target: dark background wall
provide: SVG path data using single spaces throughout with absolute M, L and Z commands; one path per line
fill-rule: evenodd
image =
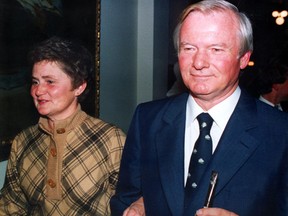
M 30 78 L 31 70 L 27 63 L 27 54 L 31 47 L 37 43 L 52 36 L 59 36 L 72 39 L 77 40 L 84 45 L 94 54 L 95 50 L 96 30 L 95 32 L 96 8 L 96 0 L 63 0 L 53 1 L 44 1 L 39 5 L 33 1 L 11 0 L 1 0 L 0 3 L 0 158 L 6 158 L 9 145 L 7 145 L 16 134 L 23 129 L 37 122 L 38 116 L 30 95 Z M 82 107 L 86 111 L 91 115 L 95 114 L 95 91 L 91 91 Z M 95 90 L 95 82 L 93 87 Z

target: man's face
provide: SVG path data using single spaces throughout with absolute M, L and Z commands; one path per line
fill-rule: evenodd
M 287 77 L 285 82 L 281 84 L 275 84 L 277 87 L 277 98 L 278 96 L 277 100 L 279 101 L 279 103 L 281 102 L 288 101 L 288 77 Z
M 196 11 L 189 14 L 181 27 L 179 36 L 180 44 L 178 56 L 180 69 L 183 80 L 185 84 L 189 89 L 196 101 L 208 101 L 211 103 L 211 107 L 231 95 L 238 85 L 238 77 L 240 69 L 245 68 L 250 58 L 250 53 L 246 53 L 241 57 L 239 57 L 240 42 L 237 33 L 237 24 L 233 19 L 233 14 L 228 12 L 221 12 L 206 14 Z

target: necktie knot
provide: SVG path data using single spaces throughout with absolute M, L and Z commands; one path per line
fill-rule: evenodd
M 202 113 L 197 116 L 198 123 L 199 121 L 200 132 L 204 130 L 208 132 L 210 132 L 211 126 L 212 128 L 213 121 L 212 117 L 207 113 Z

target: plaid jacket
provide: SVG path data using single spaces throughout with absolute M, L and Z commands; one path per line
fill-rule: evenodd
M 8 163 L 5 184 L 1 191 L 0 208 L 0 215 L 27 215 L 31 216 L 36 215 L 62 215 L 68 216 L 79 215 L 91 215 L 98 216 L 110 215 L 109 200 L 115 191 L 125 135 L 120 129 L 88 115 L 79 108 L 75 115 L 74 115 L 67 120 L 55 123 L 55 127 L 53 131 L 49 130 L 47 119 L 40 118 L 39 123 L 21 132 L 13 141 L 10 157 Z

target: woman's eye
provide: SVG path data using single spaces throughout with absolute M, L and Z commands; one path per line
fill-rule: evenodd
M 35 80 L 32 80 L 31 83 L 31 85 L 37 85 L 39 83 Z
M 49 84 L 53 84 L 55 82 L 52 80 L 47 80 L 46 82 Z

